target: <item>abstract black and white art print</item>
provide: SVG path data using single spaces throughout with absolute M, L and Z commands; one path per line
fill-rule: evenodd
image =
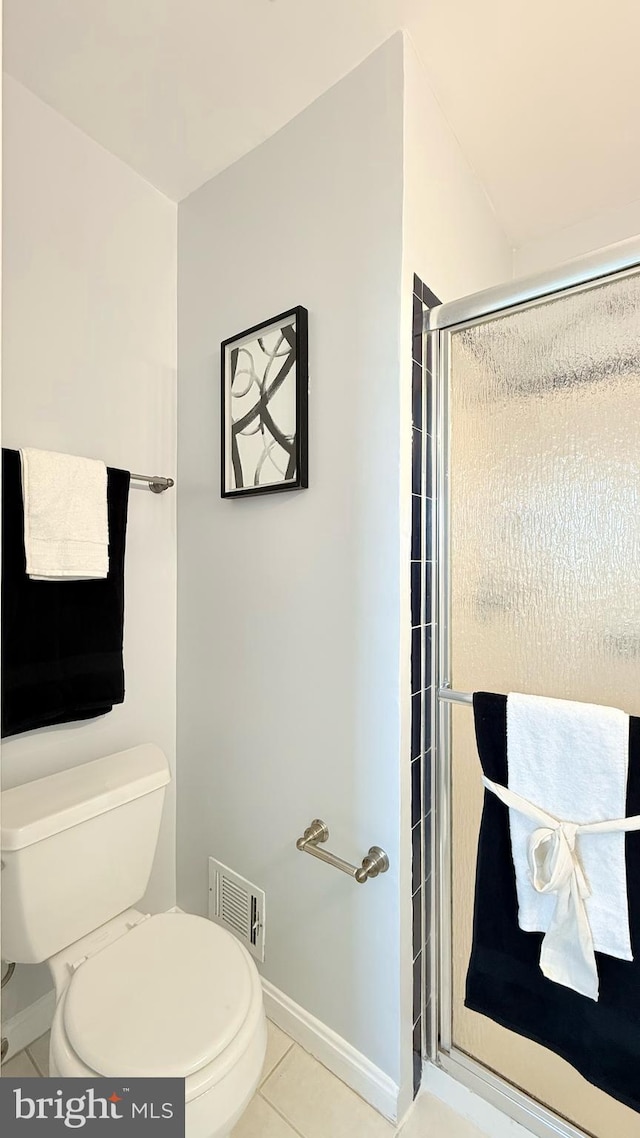
M 235 497 L 307 487 L 308 314 L 305 308 L 297 307 L 222 342 L 221 349 L 222 388 L 222 497 Z

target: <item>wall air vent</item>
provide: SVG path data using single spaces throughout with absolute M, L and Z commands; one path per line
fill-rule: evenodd
M 265 896 L 264 892 L 230 869 L 213 858 L 209 858 L 209 919 L 222 926 L 235 935 L 258 961 L 264 962 L 265 932 Z

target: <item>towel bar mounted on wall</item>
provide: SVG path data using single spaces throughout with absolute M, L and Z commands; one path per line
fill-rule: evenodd
M 307 853 L 335 867 L 353 877 L 356 882 L 363 884 L 369 879 L 387 871 L 389 867 L 389 859 L 384 850 L 377 846 L 372 846 L 364 857 L 360 866 L 355 866 L 327 850 L 320 848 L 320 843 L 325 843 L 329 837 L 329 831 L 327 826 L 321 819 L 315 819 L 305 831 L 303 836 L 297 840 L 296 846 L 299 851 Z
M 131 473 L 130 478 L 135 481 L 139 481 L 147 483 L 152 492 L 159 494 L 174 486 L 174 481 L 171 477 L 157 476 L 150 476 Z

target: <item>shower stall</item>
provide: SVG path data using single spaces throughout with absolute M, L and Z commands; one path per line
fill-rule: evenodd
M 427 1044 L 430 1059 L 541 1137 L 638 1138 L 640 1115 L 591 1084 L 557 1054 L 465 1007 L 465 980 L 472 938 L 475 862 L 484 792 L 475 743 L 471 693 L 516 691 L 615 706 L 640 717 L 640 241 L 625 243 L 549 274 L 434 308 L 425 314 L 425 334 L 433 380 L 435 506 L 432 537 L 435 560 L 431 709 L 433 728 L 433 834 L 431 994 L 432 1008 Z

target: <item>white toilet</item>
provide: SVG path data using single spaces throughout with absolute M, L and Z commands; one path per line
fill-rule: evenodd
M 258 1086 L 266 1048 L 266 1025 L 260 980 L 251 955 L 232 935 L 204 918 L 177 912 L 148 916 L 132 907 L 145 892 L 155 852 L 165 791 L 170 775 L 165 756 L 159 748 L 149 743 L 5 791 L 2 797 L 1 834 L 2 878 L 2 958 L 21 963 L 49 962 L 55 984 L 56 1006 L 51 1033 L 50 1074 L 54 1076 L 185 1077 L 186 1138 L 222 1138 L 230 1133 Z

